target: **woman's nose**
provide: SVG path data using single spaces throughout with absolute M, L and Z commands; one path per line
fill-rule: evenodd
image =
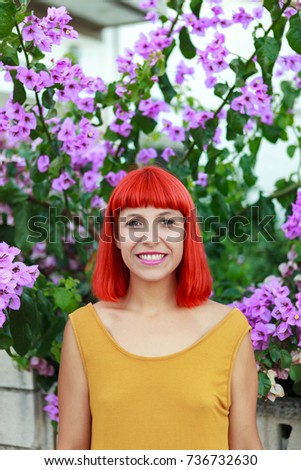
M 144 231 L 141 241 L 145 242 L 154 243 L 158 242 L 159 238 L 158 231 L 158 225 L 154 223 L 155 224 L 150 224 L 152 223 L 148 224 L 147 225 Z

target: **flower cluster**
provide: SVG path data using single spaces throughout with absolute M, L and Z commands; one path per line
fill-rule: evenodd
M 21 252 L 18 248 L 11 246 L 4 242 L 0 243 L 0 327 L 1 329 L 6 320 L 6 309 L 18 310 L 20 307 L 20 297 L 22 294 L 24 287 L 32 288 L 36 279 L 39 274 L 38 265 L 27 266 L 23 263 L 19 261 L 15 261 L 15 257 Z
M 225 36 L 217 32 L 214 37 L 214 40 L 208 45 L 204 51 L 197 50 L 198 59 L 198 63 L 201 63 L 206 74 L 206 78 L 205 85 L 209 88 L 213 88 L 217 81 L 217 77 L 214 75 L 218 75 L 221 72 L 229 67 L 228 63 L 225 59 L 229 53 L 227 49 L 224 44 L 225 42 Z
M 69 25 L 71 18 L 68 14 L 65 7 L 60 7 L 58 8 L 52 7 L 47 8 L 47 15 L 41 19 L 33 15 L 27 16 L 24 21 L 24 25 L 22 31 L 22 36 L 25 42 L 32 42 L 41 50 L 47 52 L 51 52 L 52 48 L 51 49 L 52 44 L 60 45 L 62 38 L 77 39 L 78 34 L 73 27 Z
M 31 111 L 27 112 L 25 110 L 19 103 L 10 100 L 6 102 L 3 108 L 0 109 L 0 132 L 8 132 L 8 139 L 11 146 L 18 144 L 20 140 L 29 140 L 31 130 L 35 129 L 37 125 L 37 121 L 34 112 Z
M 294 244 L 287 253 L 287 261 L 282 263 L 278 267 L 281 276 L 269 276 L 257 287 L 251 286 L 247 289 L 246 294 L 240 302 L 235 302 L 231 305 L 238 307 L 246 316 L 252 328 L 251 337 L 254 349 L 258 359 L 258 369 L 266 374 L 270 380 L 271 386 L 267 398 L 274 400 L 276 396 L 283 396 L 283 388 L 275 382 L 275 378 L 282 379 L 288 379 L 290 367 L 301 363 L 301 260 Z M 289 216 L 282 228 L 288 239 L 300 238 L 301 214 L 300 208 L 301 198 L 301 192 L 297 192 L 297 202 L 292 204 L 294 213 Z
M 282 225 L 282 230 L 284 231 L 285 235 L 288 239 L 293 239 L 297 238 L 301 239 L 301 191 L 298 191 L 297 194 L 296 202 L 292 204 L 292 214 L 288 216 L 288 218 L 286 222 Z
M 300 75 L 301 67 L 301 56 L 296 54 L 294 55 L 290 55 L 282 56 L 278 57 L 276 64 L 277 64 L 278 68 L 276 69 L 275 76 L 279 77 L 280 76 L 284 77 L 288 79 L 290 78 L 289 73 L 291 73 L 293 80 L 298 88 L 301 89 L 301 79 Z
M 59 416 L 58 401 L 58 397 L 55 393 L 50 393 L 45 396 L 45 400 L 48 404 L 44 407 L 43 406 L 43 410 L 47 412 L 48 416 L 51 421 L 59 422 Z
M 242 94 L 232 100 L 231 105 L 231 109 L 247 115 L 251 116 L 251 122 L 253 117 L 259 117 L 262 122 L 269 125 L 273 124 L 273 113 L 271 107 L 272 97 L 267 93 L 268 89 L 267 85 L 263 83 L 262 76 L 257 78 L 253 79 L 243 87 L 241 88 Z
M 37 371 L 39 375 L 46 376 L 53 376 L 55 372 L 53 365 L 49 364 L 46 360 L 46 359 L 33 356 L 31 358 L 29 362 L 30 368 L 35 370 Z

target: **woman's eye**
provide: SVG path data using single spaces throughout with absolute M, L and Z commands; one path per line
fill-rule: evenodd
M 172 219 L 164 219 L 162 220 L 165 225 L 172 225 L 174 222 L 174 220 Z
M 128 222 L 127 221 L 126 225 L 131 226 L 136 226 L 137 222 L 138 223 L 140 222 L 137 220 L 132 220 Z

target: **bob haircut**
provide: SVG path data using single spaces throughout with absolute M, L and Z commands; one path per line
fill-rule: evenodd
M 176 299 L 177 305 L 190 308 L 200 304 L 209 298 L 212 288 L 212 280 L 201 236 L 201 231 L 196 218 L 194 203 L 188 191 L 179 179 L 163 168 L 155 166 L 147 166 L 142 168 L 130 171 L 119 183 L 114 189 L 108 202 L 100 235 L 100 240 L 96 258 L 96 262 L 92 278 L 92 287 L 94 295 L 99 299 L 116 302 L 121 297 L 125 296 L 129 285 L 130 273 L 122 258 L 120 250 L 116 245 L 114 239 L 118 225 L 119 211 L 128 208 L 134 208 L 152 206 L 158 208 L 167 208 L 180 211 L 185 218 L 185 234 L 182 260 L 176 269 L 176 276 L 178 284 Z

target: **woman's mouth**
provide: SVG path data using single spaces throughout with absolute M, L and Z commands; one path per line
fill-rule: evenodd
M 147 254 L 143 255 L 144 254 L 140 255 L 136 255 L 139 260 L 142 264 L 149 265 L 156 265 L 160 264 L 164 261 L 168 254 L 145 255 Z

